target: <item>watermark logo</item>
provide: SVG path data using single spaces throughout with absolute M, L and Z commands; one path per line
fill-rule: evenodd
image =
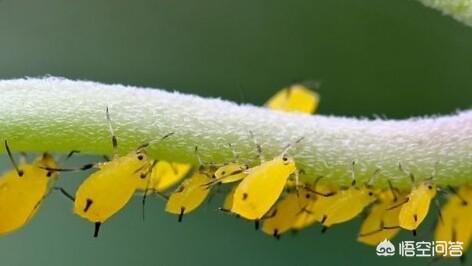
M 401 241 L 398 246 L 398 255 L 404 257 L 433 257 L 437 256 L 450 257 L 461 257 L 463 254 L 463 242 L 457 241 Z M 379 243 L 376 248 L 376 254 L 379 256 L 392 256 L 396 254 L 395 246 L 392 242 L 387 239 Z
M 376 250 L 377 255 L 380 256 L 391 256 L 395 255 L 395 247 L 392 243 L 392 242 L 387 239 L 385 239 L 377 245 Z

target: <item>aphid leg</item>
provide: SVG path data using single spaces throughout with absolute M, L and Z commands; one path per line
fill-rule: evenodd
M 67 198 L 74 202 L 75 202 L 75 197 L 73 196 L 69 193 L 62 187 L 53 187 L 54 190 L 58 190 L 59 191 Z
M 89 163 L 77 168 L 58 168 L 44 167 L 40 166 L 39 168 L 50 171 L 55 172 L 70 172 L 81 171 L 85 171 L 93 168 L 97 168 L 98 170 L 98 164 L 93 163 Z
M 99 231 L 102 224 L 101 222 L 95 222 L 94 227 L 94 232 L 93 237 L 96 238 L 98 237 Z
M 74 154 L 77 154 L 81 152 L 78 150 L 73 150 L 71 151 L 67 154 L 65 161 L 66 160 L 67 160 L 71 158 Z
M 396 202 L 398 199 L 397 191 L 395 189 L 392 184 L 391 180 L 389 179 L 387 179 L 388 184 L 390 192 L 391 192 L 393 198 L 393 202 Z
M 102 158 L 107 162 L 111 161 L 111 158 L 108 156 L 107 155 L 103 155 Z
M 111 120 L 109 112 L 109 109 L 107 105 L 106 110 L 106 117 L 109 129 L 109 131 L 111 135 L 112 140 L 113 156 L 117 156 L 118 152 L 118 142 L 112 126 Z
M 451 186 L 447 186 L 448 190 L 455 196 L 459 198 L 462 202 L 463 207 L 468 205 L 468 201 L 463 198 L 458 192 L 456 189 Z
M 179 223 L 182 222 L 185 211 L 185 207 L 181 207 L 179 216 L 178 217 L 178 221 Z
M 4 141 L 5 148 L 7 152 L 9 158 L 19 177 L 23 176 L 24 173 L 23 170 L 19 169 L 19 168 L 12 155 L 10 148 L 9 148 L 7 140 Z
M 443 224 L 444 224 L 444 221 L 443 216 L 441 211 L 441 207 L 438 199 L 436 198 L 434 201 L 434 203 L 436 207 L 438 214 L 439 221 Z
M 142 216 L 143 222 L 145 219 L 145 205 L 151 181 L 150 175 L 152 172 L 154 168 L 157 163 L 157 160 L 153 160 L 151 164 L 145 173 L 142 173 L 140 177 L 143 178 L 147 178 L 146 182 L 146 186 L 144 192 L 142 200 Z
M 410 180 L 413 185 L 415 185 L 416 182 L 414 174 L 405 170 L 402 165 L 400 161 L 398 164 L 398 169 L 406 175 L 410 177 Z
M 391 210 L 399 207 L 403 205 L 409 201 L 409 198 L 405 198 L 403 201 L 397 204 L 395 204 L 387 208 L 386 210 Z

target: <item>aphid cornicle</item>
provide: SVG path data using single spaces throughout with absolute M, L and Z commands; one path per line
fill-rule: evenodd
M 44 153 L 31 164 L 24 162 L 20 162 L 20 164 L 16 164 L 11 153 L 6 140 L 5 141 L 5 147 L 12 163 L 14 169 L 7 172 L 0 177 L 0 234 L 4 234 L 12 232 L 20 228 L 30 220 L 38 209 L 50 190 L 50 187 L 58 177 L 58 174 L 53 172 L 42 169 L 42 167 L 47 167 L 56 168 L 56 162 L 50 154 Z
M 106 117 L 109 125 L 109 129 L 112 136 L 112 143 L 114 155 L 111 161 L 106 162 L 95 165 L 98 170 L 85 179 L 76 192 L 73 209 L 76 214 L 85 219 L 95 224 L 94 238 L 98 236 L 100 225 L 106 221 L 120 210 L 127 204 L 143 181 L 151 171 L 152 162 L 146 153 L 146 149 L 151 145 L 172 135 L 174 133 L 170 133 L 159 139 L 142 145 L 135 150 L 123 156 L 118 156 L 117 153 L 118 142 L 113 130 L 109 113 L 107 107 L 106 112 Z M 87 167 L 82 167 L 82 169 L 92 168 L 88 165 Z
M 211 176 L 205 173 L 203 173 L 197 170 L 191 177 L 183 181 L 183 182 L 170 196 L 165 208 L 166 211 L 170 213 L 179 215 L 178 222 L 182 221 L 183 215 L 190 213 L 201 205 L 207 197 L 210 191 L 205 185 L 206 184 L 211 181 Z
M 434 240 L 437 241 L 455 242 L 457 241 L 462 242 L 462 249 L 466 251 L 469 247 L 472 239 L 472 187 L 466 185 L 461 187 L 457 191 L 451 187 L 450 189 L 453 193 L 441 209 L 441 218 L 438 222 L 434 232 Z M 437 255 L 439 256 L 448 255 L 438 251 Z
M 264 162 L 260 165 L 248 170 L 249 174 L 238 184 L 233 196 L 233 204 L 231 208 L 231 212 L 249 220 L 259 220 L 267 213 L 277 200 L 281 194 L 289 177 L 293 175 L 297 175 L 297 171 L 295 161 L 287 155 L 288 150 L 294 145 L 292 144 L 287 147 L 280 155 L 269 161 Z M 302 138 L 299 138 L 295 143 L 301 142 Z
M 297 83 L 281 90 L 269 99 L 265 105 L 267 107 L 271 109 L 289 112 L 314 113 L 318 107 L 319 101 L 319 95 L 315 91 L 311 90 L 305 85 L 301 83 Z

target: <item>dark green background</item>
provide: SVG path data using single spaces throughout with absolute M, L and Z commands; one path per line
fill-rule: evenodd
M 317 79 L 323 81 L 320 113 L 371 117 L 375 114 L 398 118 L 427 114 L 446 113 L 470 107 L 472 92 L 472 30 L 413 1 L 354 1 L 344 0 L 246 1 L 210 0 L 190 1 L 120 1 L 2 0 L 0 4 L 0 78 L 14 78 L 28 76 L 58 75 L 71 78 L 175 89 L 180 91 L 260 104 L 277 89 L 296 80 Z M 121 212 L 104 225 L 100 239 L 91 239 L 92 225 L 72 214 L 70 203 L 55 192 L 47 200 L 34 220 L 18 232 L 0 238 L 0 264 L 5 265 L 223 265 L 366 265 L 407 263 L 424 265 L 428 260 L 377 257 L 373 248 L 356 243 L 355 239 L 360 220 L 338 226 L 321 236 L 319 225 L 295 235 L 288 235 L 277 241 L 253 230 L 253 225 L 218 213 L 214 209 L 218 204 L 218 198 L 178 225 L 176 218 L 163 212 L 163 203 L 158 199 L 149 200 L 147 220 L 142 222 L 140 212 L 140 199 L 136 198 Z M 66 175 L 60 182 L 72 191 L 85 175 Z M 76 159 L 70 163 L 76 165 L 99 158 L 90 157 Z M 411 240 L 412 236 L 405 233 L 396 239 Z M 2 160 L 2 170 L 10 167 L 6 160 Z

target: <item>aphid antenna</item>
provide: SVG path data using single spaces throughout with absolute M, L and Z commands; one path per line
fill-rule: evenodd
M 404 168 L 401 162 L 398 162 L 398 169 L 404 174 L 408 176 L 409 176 L 410 180 L 413 185 L 416 185 L 416 179 L 413 173 L 406 170 Z
M 463 205 L 468 205 L 468 201 L 463 197 L 461 196 L 457 190 L 453 187 L 449 185 L 450 186 L 447 186 L 448 191 L 461 200 Z
M 299 138 L 295 141 L 287 145 L 286 146 L 283 151 L 282 153 L 282 157 L 285 157 L 289 150 L 291 149 L 301 142 L 304 138 L 304 136 L 303 136 Z
M 355 186 L 357 182 L 355 174 L 356 174 L 355 168 L 357 163 L 354 159 L 351 163 L 351 177 L 352 183 L 351 181 L 351 186 Z
M 112 140 L 113 156 L 117 156 L 118 154 L 118 142 L 113 128 L 109 112 L 109 108 L 110 107 L 106 106 L 106 117 L 109 129 L 110 135 L 111 133 Z
M 8 156 L 19 177 L 23 176 L 24 173 L 23 170 L 19 169 L 18 165 L 17 164 L 14 159 L 8 144 L 7 140 L 4 140 L 5 149 L 6 149 Z
M 161 137 L 150 141 L 139 146 L 136 150 L 137 152 L 141 152 L 158 143 L 168 138 L 173 135 L 174 135 L 174 132 L 171 132 Z
M 375 177 L 376 177 L 381 173 L 381 169 L 377 167 L 374 171 L 372 175 L 369 178 L 366 183 L 365 182 L 366 187 L 372 187 Z
M 229 143 L 228 142 L 228 146 L 233 156 L 233 161 L 235 162 L 239 162 L 240 157 L 238 152 L 236 152 L 234 145 L 235 144 Z
M 256 147 L 257 155 L 259 159 L 260 163 L 266 162 L 265 161 L 265 159 L 263 153 L 262 147 L 258 142 L 256 139 L 254 134 L 252 130 L 249 130 L 249 135 L 253 142 Z

